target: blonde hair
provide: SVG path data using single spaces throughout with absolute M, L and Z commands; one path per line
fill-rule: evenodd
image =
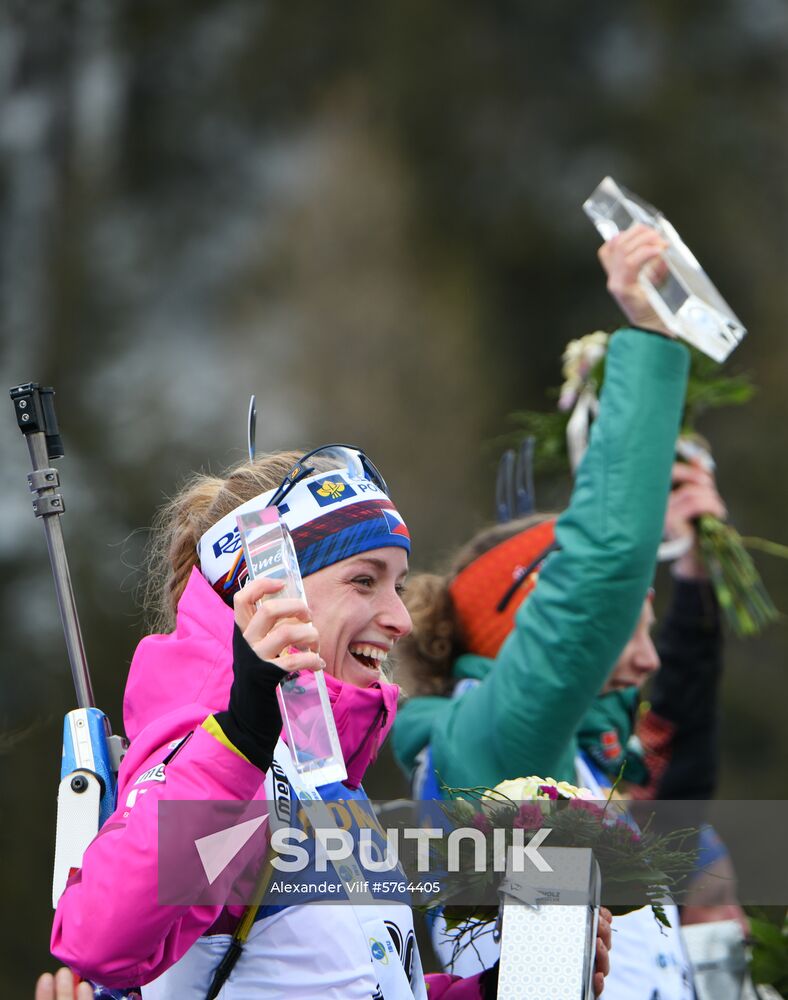
M 530 515 L 513 521 L 486 527 L 479 532 L 456 553 L 445 575 L 422 573 L 409 578 L 404 601 L 413 622 L 412 633 L 397 644 L 397 680 L 409 696 L 424 695 L 449 695 L 453 687 L 452 667 L 455 660 L 467 650 L 449 589 L 456 576 L 476 559 L 502 542 L 555 516 L 547 513 Z
M 148 545 L 147 572 L 143 602 L 147 623 L 151 631 L 170 632 L 175 628 L 177 605 L 194 567 L 198 565 L 197 545 L 204 532 L 239 505 L 277 487 L 304 452 L 300 451 L 285 451 L 271 454 L 238 464 L 219 476 L 195 473 L 183 486 L 157 513 L 154 519 Z M 317 471 L 327 471 L 336 465 L 335 460 L 318 457 L 309 460 Z

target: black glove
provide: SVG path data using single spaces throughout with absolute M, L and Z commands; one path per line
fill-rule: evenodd
M 495 1000 L 498 992 L 499 964 L 497 960 L 494 965 L 483 972 L 479 980 L 479 985 L 483 1000 Z
M 231 743 L 264 773 L 271 765 L 275 747 L 281 733 L 282 721 L 275 687 L 287 674 L 276 665 L 257 656 L 235 624 L 233 636 L 233 679 L 228 710 L 216 713 L 214 717 Z

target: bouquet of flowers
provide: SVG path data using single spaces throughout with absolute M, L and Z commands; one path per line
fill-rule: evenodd
M 679 882 L 693 870 L 696 851 L 686 847 L 697 831 L 681 830 L 662 835 L 635 826 L 624 810 L 621 800 L 614 801 L 614 790 L 605 802 L 595 802 L 592 792 L 563 781 L 532 776 L 502 782 L 493 788 L 445 789 L 450 798 L 440 804 L 451 825 L 479 830 L 486 835 L 487 862 L 481 867 L 470 844 L 465 879 L 476 879 L 476 889 L 495 889 L 501 873 L 494 854 L 515 841 L 514 831 L 522 831 L 526 845 L 538 830 L 550 829 L 549 846 L 591 848 L 600 868 L 604 905 L 620 915 L 649 903 L 657 920 L 669 926 L 663 903 L 668 895 L 675 894 Z M 431 901 L 431 906 L 444 904 L 443 915 L 449 929 L 458 931 L 454 946 L 461 950 L 482 935 L 498 917 L 497 905 L 463 906 L 451 902 L 451 890 Z M 445 840 L 436 846 L 438 865 L 446 865 Z M 614 897 L 627 902 L 610 904 L 610 891 Z M 492 837 L 493 831 L 501 831 L 504 836 Z
M 533 435 L 536 439 L 535 463 L 544 470 L 555 471 L 560 461 L 568 456 L 572 470 L 577 467 L 587 444 L 590 425 L 598 409 L 597 397 L 604 378 L 604 364 L 609 335 L 600 330 L 568 343 L 563 355 L 563 382 L 558 395 L 558 412 L 523 411 L 512 415 L 519 434 Z M 708 514 L 698 520 L 698 540 L 701 554 L 722 610 L 732 630 L 741 637 L 757 634 L 767 625 L 780 617 L 747 550 L 751 548 L 788 558 L 788 547 L 757 538 L 744 538 L 730 525 Z M 718 366 L 700 353 L 692 350 L 690 376 L 681 438 L 677 447 L 677 457 L 688 461 L 695 460 L 714 467 L 707 445 L 695 432 L 695 422 L 700 414 L 708 409 L 747 403 L 756 389 L 746 375 L 728 376 L 719 374 Z

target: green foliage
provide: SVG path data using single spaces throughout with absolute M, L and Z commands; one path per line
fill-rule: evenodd
M 788 996 L 788 909 L 773 915 L 762 909 L 749 909 L 750 932 L 752 943 L 751 974 L 755 984 L 769 984 L 784 997 Z
M 712 581 L 721 608 L 732 630 L 741 637 L 748 637 L 759 633 L 764 627 L 777 621 L 780 616 L 769 595 L 739 533 L 731 526 L 710 515 L 705 515 L 699 519 L 698 538 L 702 556 Z
M 749 374 L 724 375 L 718 364 L 693 348 L 682 425 L 682 433 L 694 433 L 697 429 L 697 421 L 704 414 L 715 409 L 744 405 L 752 399 L 757 390 Z M 534 461 L 536 471 L 550 474 L 565 470 L 567 460 L 566 427 L 571 414 L 552 409 L 548 411 L 524 410 L 511 413 L 509 419 L 514 429 L 495 440 L 495 445 L 500 448 L 515 447 L 525 436 L 532 435 L 536 440 Z M 605 362 L 604 358 L 595 365 L 588 378 L 588 384 L 598 391 L 604 382 Z M 557 397 L 558 393 L 554 386 L 545 393 L 549 397 Z
M 692 349 L 690 372 L 687 391 L 683 427 L 686 432 L 695 431 L 698 418 L 708 411 L 725 407 L 744 405 L 752 399 L 756 391 L 756 387 L 748 374 L 729 375 L 723 374 L 718 364 L 698 351 Z
M 535 438 L 534 455 L 534 469 L 536 473 L 549 474 L 565 473 L 567 469 L 566 427 L 568 415 L 556 410 L 552 411 L 518 411 L 510 414 L 510 420 L 514 427 L 511 431 L 495 439 L 494 445 L 496 452 L 506 448 L 517 447 L 524 438 L 531 436 Z

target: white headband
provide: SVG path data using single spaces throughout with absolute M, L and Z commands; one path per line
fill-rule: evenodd
M 302 575 L 307 575 L 360 552 L 388 546 L 403 547 L 410 553 L 410 537 L 404 521 L 384 492 L 371 480 L 351 476 L 346 467 L 314 475 L 297 483 L 278 506 L 281 517 L 292 533 Z M 240 505 L 217 522 L 201 536 L 197 549 L 202 575 L 224 596 L 234 593 L 245 575 L 243 552 L 236 520 L 238 514 L 265 507 L 276 492 L 272 489 Z

